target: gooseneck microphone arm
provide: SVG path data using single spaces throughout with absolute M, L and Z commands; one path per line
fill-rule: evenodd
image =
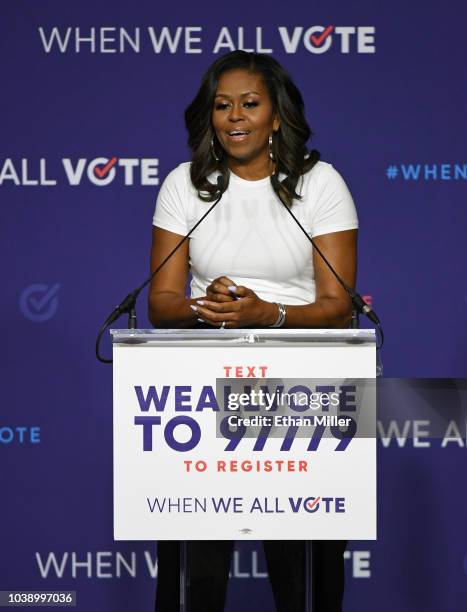
M 136 310 L 136 300 L 141 292 L 151 281 L 154 276 L 162 269 L 175 253 L 186 241 L 194 231 L 219 203 L 225 191 L 225 182 L 223 176 L 219 175 L 217 178 L 217 183 L 219 195 L 213 204 L 191 229 L 179 242 L 174 248 L 155 269 L 143 283 L 143 284 L 127 295 L 121 303 L 117 305 L 104 322 L 99 330 L 96 342 L 95 350 L 97 359 L 103 363 L 111 364 L 113 360 L 103 357 L 100 353 L 100 345 L 101 339 L 107 328 L 121 316 L 126 313 L 128 314 L 128 329 L 136 329 L 137 325 Z
M 384 332 L 380 320 L 374 311 L 363 299 L 360 294 L 359 294 L 348 285 L 339 275 L 315 242 L 311 236 L 307 233 L 305 229 L 287 204 L 282 198 L 277 190 L 276 193 L 280 201 L 296 223 L 333 275 L 349 296 L 354 308 L 357 312 L 365 315 L 376 325 L 380 333 L 380 345 L 376 348 L 380 349 L 384 343 Z

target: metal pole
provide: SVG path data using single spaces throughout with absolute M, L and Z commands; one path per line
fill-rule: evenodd
M 313 549 L 313 545 L 312 541 L 305 541 L 305 612 L 313 612 Z
M 187 541 L 181 541 L 180 544 L 180 612 L 189 612 L 189 607 L 188 596 L 189 592 L 188 553 L 188 545 Z

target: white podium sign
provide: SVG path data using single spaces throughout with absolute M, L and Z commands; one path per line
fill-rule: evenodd
M 114 536 L 116 540 L 319 539 L 376 539 L 375 342 L 372 330 L 114 330 L 113 335 L 114 382 Z M 334 399 L 338 413 L 328 410 Z

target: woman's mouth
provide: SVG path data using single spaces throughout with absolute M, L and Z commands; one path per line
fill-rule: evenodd
M 227 133 L 227 134 L 232 141 L 236 142 L 240 142 L 246 139 L 250 133 L 250 131 L 246 130 L 232 130 L 228 132 Z

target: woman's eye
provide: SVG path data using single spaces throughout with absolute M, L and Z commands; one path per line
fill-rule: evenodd
M 227 102 L 219 103 L 216 103 L 215 108 L 217 110 L 225 110 L 230 107 L 230 103 L 225 103 Z M 256 101 L 248 101 L 243 103 L 244 108 L 253 108 L 258 106 L 258 102 Z

